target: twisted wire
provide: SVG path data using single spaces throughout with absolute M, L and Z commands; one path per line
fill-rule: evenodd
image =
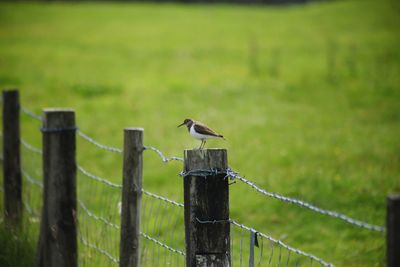
M 22 174 L 26 179 L 29 183 L 34 184 L 38 186 L 43 189 L 43 183 L 38 180 L 37 180 L 33 178 L 23 169 L 21 169 L 21 172 Z
M 177 202 L 169 199 L 165 197 L 160 196 L 150 192 L 143 189 L 142 188 L 142 192 L 147 195 L 156 199 L 158 199 L 166 202 L 179 207 L 184 207 L 184 204 L 180 203 Z
M 150 146 L 144 146 L 145 151 L 146 150 L 150 150 L 153 151 L 157 153 L 164 163 L 167 163 L 171 161 L 183 161 L 183 158 L 178 157 L 174 156 L 170 157 L 166 157 L 162 151 L 154 147 Z
M 234 225 L 243 229 L 248 230 L 246 231 L 256 232 L 257 234 L 258 235 L 263 237 L 274 243 L 278 244 L 288 250 L 299 255 L 301 255 L 309 258 L 318 262 L 323 266 L 330 267 L 334 267 L 334 265 L 323 260 L 309 253 L 304 252 L 298 249 L 292 247 L 284 243 L 280 240 L 274 238 L 258 231 L 253 228 L 246 226 L 235 221 L 230 219 L 229 222 Z
M 122 185 L 113 183 L 108 180 L 95 175 L 85 170 L 82 166 L 78 165 L 77 166 L 78 170 L 87 177 L 89 178 L 105 184 L 112 187 L 117 188 L 122 188 Z
M 80 200 L 78 200 L 78 202 L 80 206 L 85 212 L 88 216 L 96 220 L 103 222 L 103 223 L 116 229 L 120 229 L 121 228 L 117 225 L 113 223 L 102 217 L 95 214 L 87 208 L 85 204 Z
M 282 195 L 275 193 L 269 192 L 259 187 L 252 182 L 239 175 L 238 173 L 230 169 L 226 170 L 227 175 L 233 179 L 236 179 L 242 182 L 251 187 L 260 193 L 266 196 L 303 207 L 311 210 L 318 213 L 332 217 L 340 219 L 346 222 L 359 227 L 367 229 L 372 231 L 385 232 L 385 227 L 375 225 L 364 222 L 350 217 L 341 213 L 334 211 L 326 210 L 315 206 L 311 204 L 294 198 L 286 197 Z
M 78 165 L 78 170 L 87 177 L 94 180 L 105 184 L 112 187 L 118 188 L 122 188 L 122 185 L 118 184 L 116 184 L 108 180 L 95 175 L 89 172 L 82 167 L 83 166 Z M 166 202 L 179 207 L 184 207 L 184 205 L 173 200 L 167 198 L 142 189 L 142 191 L 144 194 L 149 196 Z
M 185 252 L 181 251 L 182 250 L 175 249 L 169 246 L 154 238 L 150 236 L 145 233 L 141 232 L 140 234 L 145 238 L 153 242 L 158 245 L 167 249 L 173 252 L 184 256 L 186 255 Z
M 23 146 L 27 149 L 34 153 L 41 155 L 44 153 L 39 149 L 29 143 L 22 138 L 20 138 L 20 141 Z
M 23 113 L 36 120 L 41 121 L 42 121 L 42 117 L 38 115 L 26 108 L 22 106 L 20 108 Z
M 105 250 L 89 242 L 81 235 L 80 234 L 80 239 L 83 244 L 88 247 L 93 249 L 109 258 L 109 260 L 113 262 L 118 264 L 119 262 L 119 260 L 115 258 L 115 257 Z
M 104 150 L 106 150 L 115 153 L 122 153 L 123 151 L 122 149 L 110 146 L 104 145 L 98 142 L 92 138 L 82 132 L 83 131 L 78 130 L 78 135 L 80 136 L 87 141 Z

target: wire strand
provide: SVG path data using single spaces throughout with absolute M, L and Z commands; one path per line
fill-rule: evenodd
M 150 146 L 144 146 L 145 151 L 146 150 L 150 150 L 153 151 L 157 153 L 164 163 L 167 163 L 171 161 L 182 161 L 183 163 L 183 158 L 178 157 L 174 156 L 170 157 L 166 157 L 162 151 L 154 147 Z
M 333 263 L 328 263 L 321 259 L 313 255 L 292 247 L 286 244 L 281 241 L 263 233 L 258 231 L 253 228 L 244 225 L 237 222 L 233 220 L 229 220 L 231 224 L 232 224 L 243 229 L 253 232 L 257 232 L 257 235 L 261 236 L 265 238 L 274 243 L 278 244 L 286 249 L 295 253 L 312 259 L 318 262 L 323 266 L 330 267 L 334 267 Z
M 117 153 L 121 154 L 123 151 L 122 149 L 110 146 L 104 145 L 98 142 L 84 133 L 80 130 L 78 130 L 78 135 L 84 139 L 85 140 L 104 150 L 111 151 L 109 152 Z
M 36 114 L 23 106 L 20 107 L 20 108 L 23 113 L 36 120 L 41 121 L 42 121 L 42 117 L 41 116 Z
M 236 179 L 251 187 L 260 193 L 266 196 L 303 207 L 311 210 L 318 213 L 332 217 L 340 219 L 346 222 L 359 227 L 367 229 L 372 231 L 385 232 L 385 227 L 375 225 L 364 222 L 350 217 L 341 213 L 334 211 L 326 210 L 315 206 L 311 204 L 294 198 L 286 197 L 282 195 L 275 193 L 269 192 L 259 187 L 252 182 L 239 175 L 238 173 L 230 169 L 226 170 L 227 175 L 231 177 L 232 179 Z

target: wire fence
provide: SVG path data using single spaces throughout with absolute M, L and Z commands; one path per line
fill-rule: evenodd
M 87 170 L 87 167 L 81 166 L 78 161 L 77 170 L 78 208 L 78 239 L 80 243 L 79 260 L 80 266 L 117 266 L 119 262 L 120 223 L 121 193 L 122 185 L 113 181 L 117 179 L 104 178 Z M 140 254 L 141 266 L 184 266 L 185 258 L 184 245 L 183 204 L 177 202 L 143 189 L 141 223 L 141 249 Z M 27 206 L 25 207 L 29 214 L 38 218 L 41 208 L 41 196 L 43 188 L 42 182 L 33 176 L 28 170 L 35 172 L 36 177 L 43 177 L 41 173 L 36 172 L 41 168 L 36 168 L 43 165 L 37 160 L 41 160 L 42 150 L 21 138 L 21 144 L 24 149 L 23 154 L 23 163 L 33 161 L 28 165 L 24 166 L 23 175 L 27 182 L 24 191 L 24 202 Z M 78 136 L 84 140 L 105 151 L 120 154 L 124 151 L 119 148 L 102 144 L 78 129 Z M 145 149 L 156 152 L 163 162 L 168 162 L 174 160 L 183 160 L 176 157 L 168 158 L 158 149 L 146 145 Z M 43 118 L 26 108 L 21 108 L 22 113 L 35 120 L 41 122 Z
M 79 224 L 78 239 L 80 243 L 79 260 L 80 266 L 103 266 L 105 261 L 111 266 L 119 265 L 120 220 L 121 194 L 122 185 L 109 178 L 103 178 L 101 174 L 95 174 L 78 164 L 77 184 L 78 192 L 78 220 Z M 143 189 L 141 223 L 141 241 L 140 256 L 141 266 L 185 266 L 184 213 L 183 204 Z M 239 223 L 235 220 L 221 221 L 216 220 L 204 221 L 197 219 L 197 223 L 213 224 L 218 223 L 230 223 L 231 229 L 231 255 L 233 266 L 315 266 L 334 266 L 314 255 L 292 247 L 285 243 L 253 228 Z M 22 174 L 26 183 L 23 194 L 24 205 L 32 220 L 38 222 L 41 209 L 41 198 L 43 187 L 42 181 L 37 177 L 43 177 L 41 157 L 42 150 L 33 145 L 23 138 L 20 139 L 23 149 Z M 234 181 L 238 181 L 266 197 L 272 198 L 308 209 L 314 212 L 341 220 L 358 227 L 373 231 L 384 232 L 386 228 L 355 219 L 341 213 L 320 208 L 307 202 L 267 191 L 231 169 L 226 170 L 197 170 L 189 173 L 181 172 L 181 176 L 193 175 L 198 176 L 209 176 L 223 174 Z M 105 151 L 117 154 L 123 153 L 122 149 L 102 144 L 78 129 L 78 135 L 84 140 Z M 183 162 L 182 158 L 173 156 L 168 158 L 160 149 L 145 145 L 145 149 L 156 153 L 165 164 L 174 161 Z M 25 107 L 21 107 L 22 113 L 37 121 L 42 121 L 41 117 Z

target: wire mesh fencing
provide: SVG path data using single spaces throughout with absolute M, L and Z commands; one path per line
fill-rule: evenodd
M 110 186 L 111 182 L 105 183 L 99 179 L 107 180 L 90 173 L 78 164 L 77 185 L 78 219 L 78 239 L 80 243 L 79 261 L 82 266 L 101 266 L 105 264 L 105 266 L 117 266 L 119 261 L 120 217 L 118 204 L 121 198 L 121 186 Z
M 184 231 L 184 219 L 183 204 L 179 203 L 143 190 L 141 221 L 141 237 L 140 260 L 141 266 L 152 266 L 156 267 L 163 266 L 185 266 L 185 254 Z
M 119 262 L 119 252 L 121 233 L 120 227 L 121 219 L 121 178 L 117 176 L 109 178 L 107 169 L 96 162 L 100 158 L 92 158 L 93 163 L 83 167 L 78 160 L 77 171 L 78 234 L 79 250 L 79 266 L 117 266 Z M 140 247 L 140 266 L 185 266 L 185 244 L 184 211 L 183 204 L 146 190 L 142 189 Z M 314 255 L 291 246 L 262 232 L 233 220 L 223 221 L 230 224 L 231 260 L 233 266 L 332 266 L 334 265 Z M 24 186 L 23 195 L 24 208 L 27 212 L 29 221 L 39 225 L 41 212 L 43 191 L 42 150 L 40 146 L 40 134 L 37 130 L 37 135 L 33 135 L 37 140 L 30 142 L 21 136 L 22 174 Z M 258 186 L 238 173 L 229 168 L 225 170 L 195 170 L 188 173 L 180 173 L 184 177 L 189 175 L 200 176 L 219 175 L 223 173 L 233 181 L 237 181 L 262 195 L 305 208 L 314 212 L 347 222 L 354 226 L 373 231 L 384 232 L 386 228 L 352 218 L 341 213 L 324 209 L 304 201 L 268 191 Z M 116 147 L 105 145 L 79 130 L 78 135 L 81 139 L 107 154 L 106 158 L 117 157 L 113 162 L 118 162 L 122 167 L 121 158 L 123 150 Z M 155 152 L 164 164 L 174 161 L 183 162 L 182 158 L 174 156 L 168 157 L 160 149 L 150 146 L 144 146 L 145 150 Z M 42 117 L 22 106 L 21 110 L 27 119 L 32 119 L 36 122 L 42 122 Z M 199 220 L 191 223 L 206 223 L 211 224 L 222 223 L 218 221 L 203 221 Z M 0 197 L 4 193 L 0 189 Z
M 231 227 L 231 257 L 233 266 L 247 266 L 251 267 L 272 266 L 318 266 L 333 267 L 334 265 L 314 255 L 289 246 L 280 240 L 263 233 L 259 232 L 252 228 L 239 223 L 233 220 L 229 220 Z

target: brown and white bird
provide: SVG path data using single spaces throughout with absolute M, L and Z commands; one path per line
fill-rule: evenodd
M 207 139 L 216 138 L 220 138 L 224 139 L 223 135 L 216 133 L 216 132 L 205 125 L 199 122 L 195 121 L 191 119 L 185 119 L 183 123 L 177 126 L 180 127 L 186 125 L 189 132 L 193 137 L 197 139 L 202 141 L 201 145 L 200 145 L 199 149 L 204 148 Z

